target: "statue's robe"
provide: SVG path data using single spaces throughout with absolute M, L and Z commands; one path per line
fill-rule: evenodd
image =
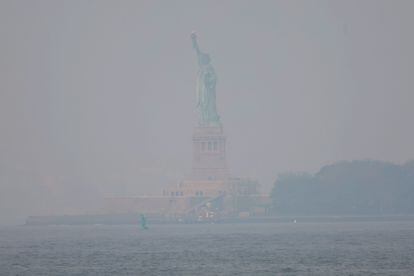
M 216 90 L 215 92 L 217 78 L 214 69 L 210 63 L 206 65 L 201 65 L 198 73 L 197 82 L 197 108 L 200 114 L 200 124 L 205 125 L 217 125 L 221 122 L 218 113 L 217 115 L 216 102 Z

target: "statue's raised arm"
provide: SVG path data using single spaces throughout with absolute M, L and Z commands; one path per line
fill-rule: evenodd
M 197 41 L 197 36 L 195 32 L 192 32 L 191 35 L 192 43 L 193 47 L 195 50 L 198 56 L 200 53 L 199 47 Z
M 193 32 L 191 33 L 192 45 L 196 52 L 199 65 L 201 68 L 201 66 L 210 64 L 210 58 L 209 54 L 205 53 L 202 52 L 199 47 L 197 40 L 197 36 L 195 32 Z

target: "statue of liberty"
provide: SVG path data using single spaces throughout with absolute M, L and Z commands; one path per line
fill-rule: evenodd
M 197 41 L 197 37 L 194 31 L 191 35 L 192 43 L 197 55 L 198 61 L 199 69 L 197 77 L 197 86 L 196 90 L 197 102 L 196 108 L 199 114 L 199 126 L 221 126 L 220 119 L 216 109 L 216 84 L 217 78 L 213 67 L 211 64 L 211 60 L 209 55 L 200 51 Z

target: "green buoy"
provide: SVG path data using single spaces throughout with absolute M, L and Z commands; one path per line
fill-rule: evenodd
M 148 229 L 147 222 L 146 218 L 144 214 L 141 214 L 140 217 L 140 221 L 141 227 L 143 230 L 147 230 Z

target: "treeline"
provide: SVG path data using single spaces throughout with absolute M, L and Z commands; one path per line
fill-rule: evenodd
M 414 160 L 401 165 L 379 161 L 364 160 L 349 162 L 345 161 L 326 166 L 314 175 L 303 173 L 288 173 L 280 175 L 274 185 L 272 192 L 273 213 L 280 215 L 381 215 L 414 214 Z

